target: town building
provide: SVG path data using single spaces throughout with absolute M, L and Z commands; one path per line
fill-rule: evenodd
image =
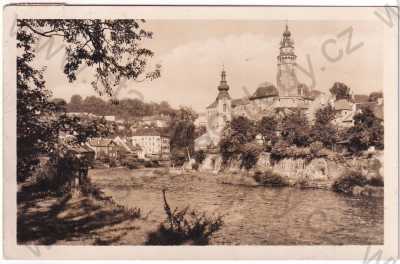
M 145 155 L 143 149 L 137 144 L 132 144 L 132 142 L 126 138 L 117 136 L 118 137 L 115 137 L 113 141 L 120 146 L 123 151 L 124 151 L 125 156 L 132 156 L 139 159 L 144 159 L 145 157 Z
M 115 143 L 113 139 L 105 138 L 91 138 L 86 142 L 86 146 L 87 146 L 95 152 L 95 159 L 103 159 L 101 158 L 115 159 L 119 158 L 121 149 L 120 148 L 116 142 Z
M 229 94 L 229 90 L 230 88 L 227 82 L 226 77 L 226 73 L 224 68 L 221 73 L 221 78 L 219 86 L 217 87 L 218 91 L 218 94 L 216 98 L 213 103 L 209 105 L 206 109 L 207 115 L 207 129 L 219 133 L 225 127 L 226 123 L 230 121 L 232 117 L 231 110 L 231 98 Z
M 208 136 L 203 135 L 195 142 L 195 148 L 200 149 L 218 142 L 222 131 L 228 122 L 230 122 L 234 117 L 243 116 L 253 120 L 260 120 L 264 115 L 273 114 L 279 111 L 291 111 L 294 109 L 303 111 L 307 113 L 313 101 L 320 93 L 309 89 L 306 85 L 299 82 L 296 75 L 296 57 L 294 43 L 289 30 L 288 25 L 286 25 L 280 44 L 279 53 L 277 57 L 277 67 L 276 86 L 270 82 L 264 82 L 260 84 L 252 95 L 247 97 L 232 99 L 229 93 L 230 87 L 227 80 L 227 74 L 224 68 L 222 69 L 220 82 L 217 88 L 218 94 L 215 100 L 206 108 L 207 116 L 207 132 Z M 196 122 L 200 123 L 201 119 Z
M 158 131 L 154 129 L 137 129 L 130 138 L 131 145 L 136 145 L 140 146 L 143 151 L 144 157 L 151 159 L 166 160 L 170 159 L 170 145 L 169 138 L 163 135 Z

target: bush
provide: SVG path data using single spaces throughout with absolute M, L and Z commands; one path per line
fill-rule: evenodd
M 356 186 L 360 186 L 362 187 L 368 184 L 368 182 L 367 178 L 362 175 L 359 171 L 350 170 L 341 175 L 338 179 L 334 182 L 332 187 L 335 192 L 350 194 L 353 192 L 353 188 Z
M 261 185 L 266 186 L 279 187 L 288 186 L 289 184 L 288 178 L 275 173 L 271 170 L 266 170 L 268 171 L 262 172 L 258 171 L 254 173 L 253 177 L 256 182 Z
M 146 242 L 147 245 L 179 245 L 187 243 L 198 245 L 207 245 L 212 234 L 220 229 L 223 224 L 222 216 L 213 217 L 207 216 L 204 212 L 202 213 L 195 210 L 190 210 L 188 206 L 182 210 L 176 208 L 172 211 L 166 199 L 165 190 L 163 190 L 164 208 L 167 218 L 164 222 L 161 223 L 157 231 L 150 233 Z
M 195 162 L 197 163 L 192 164 L 192 169 L 197 171 L 199 168 L 199 163 Z
M 117 167 L 117 161 L 114 159 L 110 159 L 109 164 L 110 167 Z
M 201 163 L 205 160 L 206 156 L 206 152 L 205 154 L 204 150 L 200 150 L 194 153 L 194 158 L 196 162 L 196 163 L 201 164 L 203 164 Z
M 271 151 L 271 159 L 274 160 L 280 160 L 286 158 L 303 158 L 309 160 L 311 159 L 312 155 L 311 149 L 308 147 L 298 147 L 291 145 L 284 141 L 281 141 L 274 145 L 274 146 Z
M 150 168 L 159 167 L 159 165 L 157 161 L 153 161 L 149 160 L 144 162 L 144 166 L 147 168 Z
M 126 165 L 128 169 L 137 169 L 139 167 L 137 162 L 130 162 Z
M 382 187 L 384 186 L 384 182 L 383 177 L 379 176 L 376 176 L 369 179 L 368 184 L 372 186 L 381 187 Z

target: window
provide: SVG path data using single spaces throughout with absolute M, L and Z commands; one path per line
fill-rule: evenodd
M 226 104 L 223 104 L 223 112 L 226 112 L 226 106 L 227 108 Z

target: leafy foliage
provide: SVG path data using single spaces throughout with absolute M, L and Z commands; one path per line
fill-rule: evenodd
M 178 165 L 187 160 L 188 154 L 192 155 L 194 152 L 194 142 L 196 135 L 194 121 L 197 117 L 197 115 L 192 109 L 188 108 L 181 107 L 178 111 L 174 113 L 171 120 L 170 125 L 168 129 L 170 137 L 170 143 L 172 158 Z
M 311 136 L 314 141 L 319 141 L 323 143 L 325 147 L 330 147 L 337 142 L 338 136 L 337 130 L 331 122 L 335 117 L 335 112 L 332 106 L 328 105 L 329 106 L 319 109 L 316 113 L 316 117 L 315 122 L 311 130 Z
M 355 186 L 363 186 L 367 185 L 368 182 L 366 178 L 358 171 L 351 170 L 346 172 L 342 175 L 333 183 L 332 187 L 335 192 L 338 192 L 347 194 L 351 194 Z
M 190 210 L 188 206 L 180 211 L 177 207 L 172 211 L 166 199 L 165 190 L 163 190 L 164 208 L 167 218 L 165 222 L 161 223 L 157 231 L 149 234 L 146 244 L 151 245 L 180 245 L 186 243 L 197 245 L 207 245 L 212 234 L 219 230 L 223 224 L 223 220 L 221 216 L 213 217 L 207 216 L 204 212 L 202 213 L 195 210 Z
M 255 143 L 245 143 L 241 148 L 241 153 L 240 158 L 241 162 L 240 166 L 245 169 L 248 170 L 254 167 L 257 163 L 259 154 L 262 152 L 262 147 Z
M 257 133 L 255 124 L 252 121 L 245 117 L 240 116 L 232 119 L 232 120 L 224 130 L 223 136 L 219 144 L 222 157 L 223 161 L 225 164 L 234 157 L 239 155 L 241 152 L 241 146 L 249 142 L 253 141 Z
M 344 99 L 350 100 L 350 89 L 346 84 L 339 82 L 335 82 L 329 91 L 330 91 L 333 96 L 335 96 L 336 101 L 337 100 Z
M 384 128 L 380 120 L 376 118 L 372 110 L 365 108 L 362 112 L 355 115 L 354 118 L 354 126 L 348 129 L 347 134 L 348 139 L 349 137 L 349 147 L 353 152 L 357 152 L 362 151 L 367 149 L 371 146 L 377 147 L 379 149 L 383 149 L 384 145 Z
M 61 37 L 66 45 L 65 47 L 67 60 L 64 66 L 64 72 L 71 83 L 75 80 L 80 68 L 88 66 L 94 68 L 94 79 L 91 83 L 95 90 L 101 93 L 112 95 L 113 91 L 113 87 L 119 85 L 122 78 L 137 80 L 143 73 L 145 75 L 144 79 L 154 79 L 160 76 L 160 69 L 157 68 L 154 72 L 145 73 L 145 68 L 148 58 L 154 55 L 151 50 L 141 47 L 140 43 L 141 41 L 152 37 L 152 33 L 143 29 L 141 25 L 145 20 L 122 20 L 116 19 L 110 20 L 90 19 L 66 19 L 54 20 L 44 19 L 38 20 L 28 19 L 18 20 L 18 26 L 38 36 L 47 38 L 54 37 Z
M 86 142 L 88 138 L 99 137 L 106 137 L 111 133 L 110 129 L 107 125 L 105 118 L 97 119 L 82 119 L 79 117 L 70 117 L 64 114 L 59 117 L 57 121 L 58 125 L 58 128 L 61 132 L 66 130 L 73 135 L 75 135 L 75 143 L 82 143 Z
M 30 175 L 39 163 L 38 157 L 41 153 L 48 152 L 53 148 L 57 136 L 54 132 L 53 114 L 56 110 L 55 104 L 49 101 L 50 93 L 45 87 L 45 82 L 43 79 L 43 70 L 35 69 L 31 66 L 35 56 L 32 46 L 36 39 L 34 35 L 26 30 L 21 29 L 17 31 L 17 48 L 22 50 L 22 55 L 17 55 L 17 158 L 17 177 L 18 181 L 23 181 Z
M 194 154 L 194 158 L 196 162 L 196 163 L 201 164 L 202 164 L 202 163 L 205 159 L 206 158 L 206 154 L 204 150 L 198 150 L 200 151 L 196 151 Z
M 22 181 L 29 177 L 39 162 L 38 157 L 41 153 L 52 153 L 56 144 L 60 122 L 56 121 L 55 111 L 63 112 L 65 104 L 49 102 L 50 92 L 46 89 L 43 77 L 43 69 L 34 69 L 34 63 L 35 53 L 34 46 L 40 38 L 61 37 L 65 45 L 66 55 L 66 62 L 64 66 L 64 72 L 71 83 L 76 79 L 76 74 L 84 67 L 91 67 L 94 71 L 94 79 L 92 85 L 100 94 L 105 93 L 111 95 L 114 87 L 118 85 L 123 78 L 139 81 L 156 79 L 160 74 L 159 68 L 152 72 L 145 73 L 146 60 L 153 55 L 151 51 L 140 46 L 140 41 L 146 38 L 150 38 L 152 34 L 142 29 L 139 23 L 145 21 L 127 20 L 82 20 L 78 19 L 56 20 L 41 19 L 41 20 L 24 19 L 17 21 L 17 48 L 19 52 L 17 58 L 17 180 Z M 142 74 L 146 76 L 141 80 L 137 80 Z M 75 98 L 74 103 L 79 104 L 79 98 Z
M 259 121 L 258 126 L 258 130 L 262 136 L 263 136 L 267 151 L 268 150 L 270 150 L 273 145 L 278 141 L 277 131 L 278 125 L 278 120 L 273 116 L 265 116 Z
M 377 102 L 379 98 L 383 98 L 383 93 L 381 92 L 373 92 L 369 95 L 369 99 L 367 99 L 371 102 Z
M 291 145 L 302 146 L 307 146 L 310 141 L 310 129 L 307 118 L 306 118 L 305 114 L 300 111 L 299 109 L 288 114 L 283 118 L 282 125 L 282 138 L 286 141 Z

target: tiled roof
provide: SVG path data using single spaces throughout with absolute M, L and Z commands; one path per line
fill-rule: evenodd
M 250 98 L 251 100 L 268 97 L 274 96 L 278 96 L 279 94 L 279 93 L 276 87 L 270 83 L 266 82 L 261 84 L 260 84 L 256 91 L 255 92 Z
M 109 145 L 114 143 L 115 144 L 112 139 L 104 138 L 91 138 L 93 139 L 89 139 L 88 142 L 89 145 L 92 146 L 96 147 L 109 146 Z
M 352 110 L 353 108 L 353 107 L 352 103 L 345 99 L 342 99 L 338 100 L 334 102 L 334 106 L 335 110 L 339 111 L 342 110 Z
M 78 145 L 74 144 L 76 145 L 66 145 L 67 150 L 77 154 L 82 153 L 94 152 L 93 150 L 88 147 L 84 145 L 80 146 L 82 145 Z

